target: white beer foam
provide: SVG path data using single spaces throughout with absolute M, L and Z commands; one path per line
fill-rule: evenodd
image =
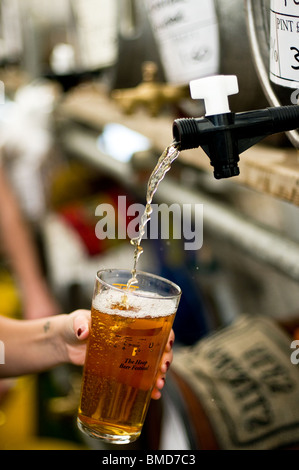
M 138 291 L 138 295 L 134 295 L 124 291 L 108 290 L 97 295 L 93 301 L 93 307 L 103 313 L 110 314 L 115 314 L 127 317 L 141 318 L 146 317 L 156 318 L 157 317 L 172 315 L 176 310 L 177 301 L 173 298 L 153 297 L 153 294 L 141 291 Z M 114 307 L 115 305 L 124 303 L 123 302 L 124 295 L 127 295 L 127 301 L 128 307 L 125 311 Z M 141 295 L 148 296 L 146 297 L 141 297 Z

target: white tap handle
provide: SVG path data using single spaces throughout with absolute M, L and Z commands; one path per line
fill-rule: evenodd
M 230 111 L 228 96 L 239 93 L 238 81 L 236 76 L 232 75 L 217 75 L 194 80 L 190 82 L 190 87 L 191 97 L 194 99 L 205 99 L 206 116 L 229 113 Z

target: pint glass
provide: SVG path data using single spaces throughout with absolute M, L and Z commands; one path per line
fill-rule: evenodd
M 162 357 L 173 323 L 182 291 L 178 286 L 167 280 L 152 274 L 137 272 L 137 284 L 127 289 L 127 285 L 132 273 L 128 270 L 110 270 L 98 271 L 96 278 L 92 302 L 91 329 L 87 346 L 86 358 L 83 373 L 81 395 L 78 416 L 78 428 L 90 436 L 118 444 L 125 444 L 135 441 L 140 435 L 150 401 L 152 392 Z

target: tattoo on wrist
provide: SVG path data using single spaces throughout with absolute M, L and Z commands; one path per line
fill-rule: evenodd
M 49 331 L 50 327 L 50 321 L 47 321 L 44 325 L 44 332 L 47 333 Z

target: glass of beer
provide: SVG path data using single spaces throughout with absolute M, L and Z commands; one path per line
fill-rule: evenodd
M 102 439 L 114 444 L 126 444 L 134 441 L 140 436 L 164 350 L 171 330 L 181 295 L 181 289 L 170 281 L 149 273 L 137 272 L 137 284 L 127 287 L 132 273 L 128 270 L 117 270 L 109 269 L 97 272 L 92 302 L 91 329 L 87 346 L 86 358 L 83 373 L 81 395 L 77 421 L 79 429 L 92 437 Z

